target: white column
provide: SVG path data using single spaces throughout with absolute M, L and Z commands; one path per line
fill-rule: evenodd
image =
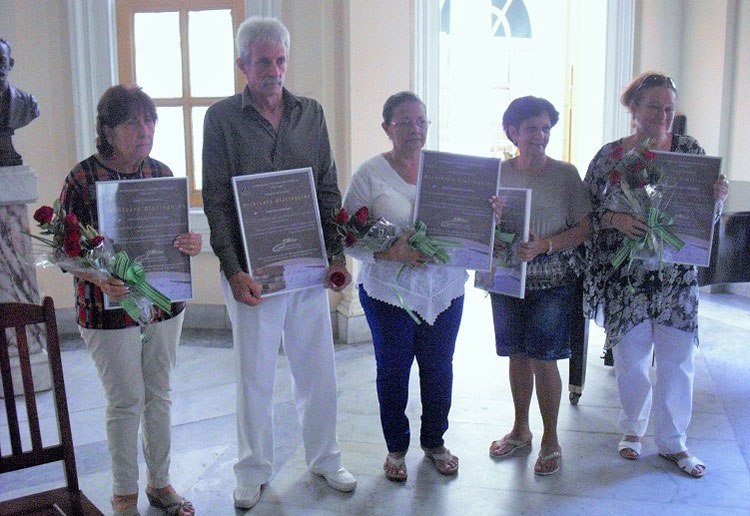
M 37 200 L 37 178 L 29 165 L 20 166 L 0 167 L 0 181 L 4 184 L 0 191 L 0 269 L 0 302 L 40 303 L 33 255 L 30 237 L 21 233 L 29 231 L 27 205 Z M 51 379 L 47 354 L 42 345 L 44 338 L 42 327 L 33 326 L 27 333 L 35 392 L 51 389 Z M 15 332 L 8 331 L 6 335 L 10 344 L 11 366 L 15 394 L 23 393 L 23 389 L 15 337 Z M 4 396 L 0 389 L 0 397 Z

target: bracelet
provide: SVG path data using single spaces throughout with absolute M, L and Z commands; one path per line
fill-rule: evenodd
M 552 243 L 552 239 L 550 238 L 549 237 L 548 242 L 549 246 L 547 251 L 546 252 L 547 255 L 553 254 L 552 253 L 553 248 Z

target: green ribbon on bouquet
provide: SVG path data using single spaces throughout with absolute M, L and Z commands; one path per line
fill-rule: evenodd
M 673 219 L 671 215 L 654 207 L 649 207 L 647 215 L 646 222 L 649 228 L 648 232 L 638 239 L 627 239 L 617 252 L 610 260 L 611 265 L 616 268 L 620 267 L 627 258 L 628 260 L 628 270 L 632 266 L 632 262 L 639 251 L 647 247 L 651 249 L 659 255 L 659 270 L 661 275 L 663 243 L 665 243 L 678 251 L 686 244 L 669 230 L 669 226 L 673 225 Z M 628 276 L 628 287 L 631 292 L 634 290 Z
M 457 247 L 461 247 L 460 243 L 448 240 L 426 236 L 427 227 L 424 222 L 418 221 L 415 227 L 415 231 L 408 241 L 410 246 L 414 249 L 430 257 L 433 257 L 442 263 L 448 263 L 449 257 L 444 248 Z
M 516 237 L 516 233 L 506 232 L 501 231 L 501 230 L 498 226 L 495 231 L 495 239 L 507 244 L 512 244 Z
M 166 313 L 170 313 L 171 309 L 171 300 L 146 281 L 146 273 L 141 263 L 132 261 L 124 251 L 120 251 L 115 256 L 115 261 L 112 274 L 123 281 L 137 292 Z M 132 299 L 127 297 L 119 301 L 120 305 L 133 320 L 138 321 L 140 318 L 140 311 L 137 303 Z
M 442 263 L 448 263 L 449 257 L 445 249 L 447 247 L 461 247 L 461 244 L 453 241 L 426 236 L 426 223 L 419 221 L 415 227 L 415 231 L 408 241 L 410 247 L 432 258 L 436 259 Z M 399 288 L 395 288 L 394 291 L 402 307 L 416 324 L 421 324 L 421 320 L 411 309 L 399 290 Z M 396 279 L 398 281 L 403 271 L 406 269 L 407 265 L 403 265 L 400 269 Z
M 678 251 L 680 251 L 685 244 L 681 239 L 669 231 L 668 227 L 674 224 L 672 216 L 665 212 L 661 211 L 656 208 L 649 208 L 647 222 L 652 232 L 661 238 L 666 243 Z

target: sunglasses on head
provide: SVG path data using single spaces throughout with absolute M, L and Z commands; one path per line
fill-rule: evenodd
M 676 85 L 673 79 L 669 77 L 662 75 L 656 74 L 652 74 L 643 78 L 642 80 L 636 89 L 636 92 L 645 89 L 653 87 L 665 86 L 671 89 L 675 92 L 677 91 Z

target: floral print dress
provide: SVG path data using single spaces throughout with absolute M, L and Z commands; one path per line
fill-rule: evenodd
M 664 263 L 660 270 L 652 270 L 643 262 L 635 260 L 630 268 L 626 264 L 616 269 L 610 264 L 610 260 L 624 242 L 625 236 L 616 229 L 602 229 L 601 218 L 605 211 L 603 203 L 610 172 L 614 170 L 623 138 L 603 146 L 591 161 L 584 181 L 591 195 L 593 236 L 587 244 L 586 253 L 588 268 L 584 277 L 584 314 L 603 324 L 606 334 L 605 348 L 609 349 L 617 344 L 625 334 L 639 324 L 649 319 L 659 324 L 694 334 L 694 344 L 698 344 L 697 325 L 698 294 L 697 271 L 695 266 Z M 693 137 L 673 135 L 670 151 L 701 155 L 706 153 Z

